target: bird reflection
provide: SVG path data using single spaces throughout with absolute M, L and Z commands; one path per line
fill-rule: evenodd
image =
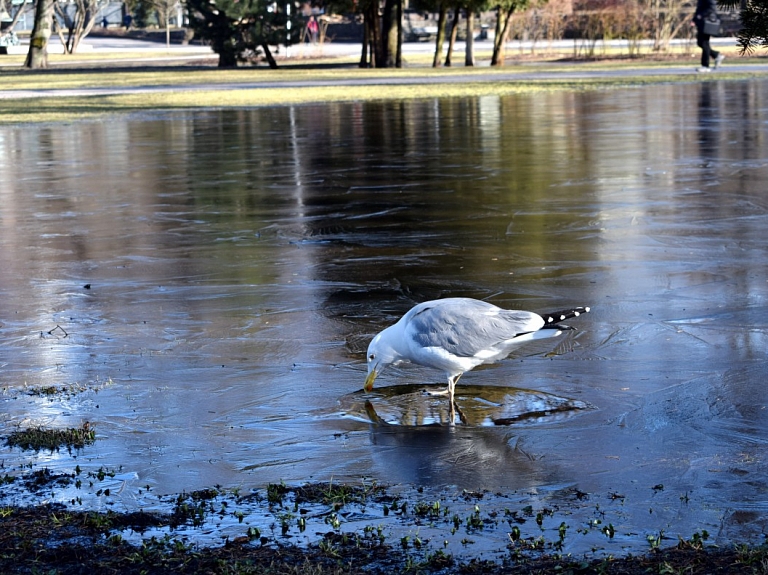
M 443 401 L 430 392 L 430 386 L 403 385 L 383 388 L 373 397 L 364 400 L 356 394 L 349 395 L 341 402 L 347 415 L 369 421 L 379 426 L 422 427 L 450 425 L 458 420 L 466 426 L 477 427 L 499 426 L 554 422 L 591 408 L 590 404 L 577 400 L 560 397 L 540 391 L 503 387 L 465 386 L 453 403 Z
M 537 391 L 507 387 L 463 386 L 455 399 L 455 412 L 443 398 L 430 393 L 430 386 L 416 385 L 402 385 L 377 389 L 375 394 L 351 393 L 340 400 L 346 416 L 371 423 L 371 443 L 377 447 L 372 454 L 375 465 L 381 466 L 392 480 L 423 485 L 453 485 L 471 490 L 483 485 L 501 485 L 514 489 L 536 485 L 551 470 L 541 464 L 537 456 L 527 452 L 518 433 L 520 427 L 556 422 L 592 408 L 587 403 Z M 457 416 L 463 425 L 453 424 Z

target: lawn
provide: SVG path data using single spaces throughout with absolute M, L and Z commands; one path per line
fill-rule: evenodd
M 425 53 L 409 56 L 407 67 L 400 69 L 360 69 L 354 57 L 285 60 L 277 70 L 261 67 L 218 69 L 215 57 L 186 63 L 158 61 L 159 52 L 92 52 L 83 57 L 52 55 L 50 69 L 30 71 L 21 67 L 23 56 L 6 56 L 0 68 L 4 81 L 0 89 L 0 124 L 39 122 L 67 122 L 100 118 L 108 114 L 165 110 L 243 107 L 396 99 L 445 98 L 507 94 L 525 91 L 603 89 L 612 87 L 674 81 L 705 81 L 742 78 L 764 72 L 761 66 L 753 72 L 729 73 L 727 67 L 716 75 L 701 80 L 693 74 L 696 59 L 688 47 L 663 59 L 610 57 L 597 61 L 570 60 L 544 53 L 535 56 L 511 53 L 507 66 L 496 68 L 488 67 L 489 54 L 479 53 L 477 67 L 431 68 L 431 56 Z M 734 49 L 727 61 L 742 64 L 760 64 L 763 60 L 739 58 Z M 670 77 L 670 69 L 691 69 Z M 573 71 L 578 71 L 581 77 L 573 78 Z

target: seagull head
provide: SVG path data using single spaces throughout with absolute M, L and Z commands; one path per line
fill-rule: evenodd
M 388 366 L 400 361 L 400 357 L 393 347 L 391 340 L 394 334 L 392 332 L 393 326 L 384 330 L 374 337 L 369 346 L 367 352 L 367 358 L 368 374 L 365 381 L 364 390 L 369 393 L 372 390 L 375 378 Z

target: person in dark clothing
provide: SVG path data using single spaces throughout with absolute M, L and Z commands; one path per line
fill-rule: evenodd
M 711 48 L 710 43 L 711 35 L 704 33 L 704 24 L 705 20 L 713 16 L 717 17 L 717 9 L 716 0 L 697 0 L 697 6 L 694 14 L 693 23 L 697 29 L 697 45 L 702 49 L 701 60 L 701 66 L 696 70 L 699 72 L 711 72 L 710 59 L 714 59 L 714 68 L 717 69 L 724 59 L 724 56 L 719 52 Z

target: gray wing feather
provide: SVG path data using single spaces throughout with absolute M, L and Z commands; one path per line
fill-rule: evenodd
M 421 347 L 440 347 L 458 357 L 472 357 L 484 350 L 491 350 L 520 335 L 538 330 L 544 322 L 539 316 L 530 312 L 503 310 L 476 300 L 464 300 L 459 303 L 441 303 L 440 305 L 428 306 L 416 311 L 409 321 L 408 329 L 415 342 Z M 488 313 L 494 311 L 499 313 Z

